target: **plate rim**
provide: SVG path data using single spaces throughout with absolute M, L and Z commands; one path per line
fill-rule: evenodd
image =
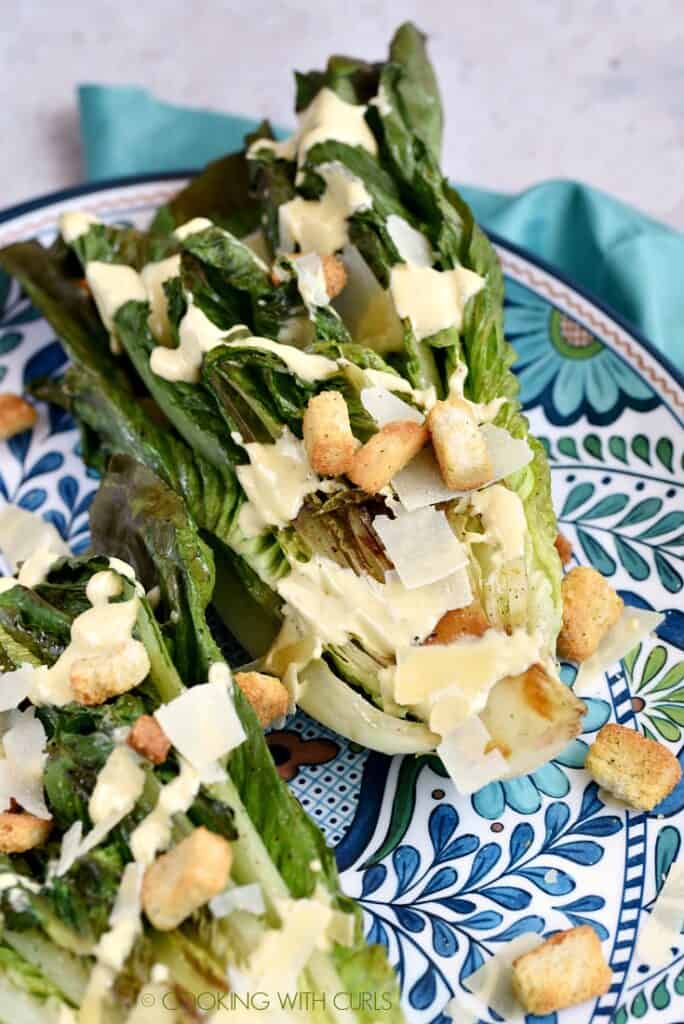
M 569 275 L 552 263 L 523 246 L 510 241 L 504 236 L 492 231 L 486 231 L 488 236 L 494 244 L 499 246 L 535 265 L 578 294 L 634 338 L 670 375 L 684 392 L 684 373 L 627 318 L 589 288 L 579 284 Z M 175 170 L 116 176 L 54 190 L 0 209 L 0 226 L 13 220 L 50 205 L 82 196 L 118 188 L 196 177 L 201 171 L 197 169 L 180 168 Z

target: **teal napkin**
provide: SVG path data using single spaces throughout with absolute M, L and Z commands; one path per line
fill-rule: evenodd
M 513 196 L 466 186 L 459 186 L 482 226 L 543 259 L 621 314 L 683 372 L 684 368 L 684 236 L 598 190 L 572 181 L 552 181 L 539 184 Z M 172 105 L 158 100 L 142 88 L 84 85 L 79 88 L 80 119 L 86 176 L 92 181 L 121 176 L 194 169 L 232 149 L 240 148 L 245 133 L 255 127 L 256 121 L 240 116 Z

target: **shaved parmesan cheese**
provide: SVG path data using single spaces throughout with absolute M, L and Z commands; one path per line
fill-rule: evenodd
M 257 883 L 231 887 L 213 898 L 209 901 L 209 909 L 215 918 L 223 918 L 238 910 L 246 911 L 258 916 L 264 914 L 266 909 L 261 886 Z
M 347 273 L 347 284 L 340 294 L 331 303 L 340 315 L 355 341 L 368 347 L 382 355 L 403 350 L 403 327 L 392 301 L 390 293 L 381 286 L 374 274 L 356 247 L 351 245 L 344 247 L 342 257 Z
M 60 877 L 67 872 L 79 856 L 79 850 L 81 845 L 83 828 L 81 820 L 73 823 L 63 836 L 61 845 L 60 854 L 54 873 L 56 877 Z
M 141 794 L 145 783 L 145 773 L 139 764 L 139 759 L 130 747 L 124 745 L 114 748 L 97 777 L 96 783 L 89 801 L 88 809 L 91 820 L 96 825 L 112 816 L 120 820 L 131 811 Z
M 329 301 L 327 286 L 323 265 L 321 258 L 317 253 L 311 252 L 297 258 L 293 263 L 297 278 L 298 287 L 304 303 L 309 306 L 327 306 Z
M 28 663 L 22 663 L 19 668 L 3 673 L 0 677 L 0 712 L 8 711 L 18 707 L 21 702 L 28 697 L 33 685 L 34 667 Z
M 11 726 L 2 739 L 5 757 L 0 762 L 0 808 L 5 811 L 13 798 L 25 811 L 43 819 L 50 819 L 51 816 L 45 803 L 43 792 L 43 768 L 46 758 L 46 734 L 41 721 L 35 717 L 35 708 L 31 707 L 25 711 L 12 711 Z
M 85 212 L 75 210 L 71 211 L 66 211 L 60 215 L 59 222 L 59 227 L 62 237 L 67 244 L 71 244 L 84 234 L 88 232 L 92 226 L 102 223 L 99 219 Z
M 208 773 L 212 779 L 216 780 L 216 762 L 244 741 L 246 737 L 232 699 L 226 686 L 221 680 L 194 686 L 169 703 L 163 705 L 155 711 L 155 716 L 167 736 L 177 750 L 202 776 Z
M 525 1018 L 525 1012 L 515 998 L 512 988 L 512 966 L 515 960 L 539 946 L 543 940 L 535 933 L 525 933 L 510 941 L 480 968 L 464 979 L 465 985 L 484 1005 L 488 1006 L 509 1024 L 522 1024 Z
M 404 586 L 410 590 L 433 583 L 450 575 L 468 564 L 467 551 L 455 536 L 443 512 L 430 507 L 401 515 L 394 519 L 384 516 L 375 517 L 372 526 L 382 541 L 388 556 L 392 562 Z
M 394 698 L 399 705 L 410 706 L 427 702 L 426 713 L 430 728 L 443 736 L 451 732 L 467 718 L 483 710 L 491 688 L 503 677 L 521 673 L 538 659 L 539 640 L 524 630 L 516 630 L 510 635 L 491 629 L 479 637 L 463 638 L 451 644 L 404 648 L 397 651 L 397 662 L 393 678 Z
M 476 715 L 465 721 L 455 730 L 446 735 L 437 748 L 437 752 L 456 787 L 462 795 L 470 795 L 489 783 L 505 776 L 508 768 L 506 760 L 497 747 L 487 749 L 491 742 L 491 738 L 483 723 Z
M 405 508 L 410 511 L 473 493 L 473 492 L 450 490 L 444 482 L 433 449 L 427 446 L 392 480 L 392 486 Z M 521 469 L 531 461 L 533 453 L 524 439 L 515 439 L 504 429 L 485 423 L 480 429 L 484 435 L 494 475 L 488 486 Z
M 176 228 L 174 232 L 175 237 L 181 241 L 193 234 L 198 233 L 214 226 L 212 221 L 204 217 L 195 217 Z
M 585 688 L 593 685 L 612 667 L 631 651 L 664 621 L 664 615 L 657 612 L 625 605 L 620 617 L 613 627 L 606 633 L 594 655 L 580 665 L 575 682 L 575 688 L 580 695 Z
M 637 952 L 640 958 L 652 968 L 664 967 L 671 959 L 671 947 L 681 946 L 681 934 L 684 928 L 684 863 L 673 863 L 653 906 L 649 916 L 639 932 L 637 944 Z
M 35 551 L 39 549 L 52 551 L 54 558 L 70 554 L 69 549 L 52 523 L 47 522 L 34 513 L 7 503 L 0 510 L 0 549 L 11 573 L 15 573 L 19 563 L 26 562 Z
M 395 214 L 390 214 L 386 223 L 388 232 L 401 258 L 405 263 L 419 267 L 431 267 L 433 262 L 431 245 L 427 238 L 401 217 Z
M 365 409 L 373 418 L 379 427 L 395 421 L 410 421 L 422 423 L 425 417 L 423 412 L 408 404 L 384 387 L 366 387 L 361 392 L 361 401 Z

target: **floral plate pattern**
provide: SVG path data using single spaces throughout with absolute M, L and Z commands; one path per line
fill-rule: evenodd
M 386 943 L 399 975 L 410 1024 L 446 1024 L 444 1008 L 454 992 L 467 987 L 467 977 L 511 938 L 529 931 L 542 935 L 585 922 L 596 928 L 613 969 L 613 985 L 604 997 L 557 1015 L 527 1020 L 541 1024 L 623 1024 L 633 1021 L 680 1024 L 684 1021 L 684 938 L 662 969 L 640 961 L 635 938 L 681 845 L 684 822 L 684 785 L 649 815 L 632 812 L 597 790 L 582 767 L 588 744 L 607 720 L 625 723 L 662 742 L 684 761 L 684 612 L 684 390 L 677 374 L 610 314 L 538 262 L 501 242 L 498 247 L 507 279 L 506 329 L 518 353 L 517 368 L 525 410 L 548 452 L 561 529 L 572 541 L 575 561 L 593 565 L 608 577 L 629 603 L 666 612 L 657 636 L 644 641 L 588 695 L 583 735 L 550 764 L 523 779 L 491 784 L 469 798 L 458 796 L 436 757 L 390 758 L 358 749 L 300 714 L 269 739 L 280 772 L 335 847 L 345 889 L 361 903 L 370 940 Z M 87 512 L 97 484 L 79 459 L 77 432 L 68 416 L 41 404 L 36 427 L 0 448 L 0 496 L 50 518 L 76 552 L 88 546 Z M 54 236 L 59 212 L 82 207 L 106 219 L 145 223 L 154 208 L 184 184 L 178 177 L 87 188 L 36 201 L 0 215 L 0 244 L 36 235 L 46 243 Z M 3 391 L 20 392 L 33 377 L 61 372 L 66 360 L 60 345 L 15 284 L 0 278 L 0 380 Z M 480 1019 L 486 1024 L 501 1020 L 490 1011 Z M 564 679 L 572 683 L 573 668 L 564 666 Z

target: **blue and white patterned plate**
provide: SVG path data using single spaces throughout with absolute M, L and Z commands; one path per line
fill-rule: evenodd
M 469 799 L 458 796 L 435 757 L 391 758 L 357 749 L 301 715 L 269 739 L 281 772 L 336 849 L 345 890 L 361 902 L 370 939 L 386 943 L 401 979 L 410 1024 L 445 1021 L 443 1007 L 472 971 L 510 939 L 529 930 L 540 934 L 589 922 L 601 935 L 615 981 L 605 997 L 558 1015 L 558 1024 L 622 1024 L 634 1020 L 679 1024 L 684 1020 L 684 939 L 665 968 L 654 968 L 637 957 L 634 939 L 652 904 L 663 876 L 679 852 L 684 821 L 684 786 L 680 786 L 651 816 L 634 813 L 600 795 L 582 767 L 587 745 L 604 722 L 617 719 L 664 743 L 682 759 L 684 716 L 684 615 L 681 610 L 684 552 L 684 391 L 675 371 L 604 308 L 531 258 L 502 243 L 498 247 L 507 277 L 506 333 L 517 349 L 521 394 L 535 432 L 544 439 L 553 472 L 554 494 L 563 532 L 572 540 L 576 561 L 595 565 L 631 603 L 667 612 L 657 637 L 644 642 L 589 696 L 583 735 L 552 763 L 524 779 L 491 784 Z M 37 511 L 54 522 L 76 552 L 87 545 L 87 511 L 97 483 L 79 460 L 77 432 L 66 415 L 42 405 L 35 430 L 12 439 L 0 452 L 0 489 L 3 498 Z M 141 223 L 184 182 L 176 177 L 83 189 L 33 202 L 0 216 L 0 244 L 36 235 L 46 243 L 54 236 L 57 217 L 65 208 L 84 208 L 104 218 Z M 0 282 L 0 377 L 4 391 L 19 392 L 32 377 L 62 371 L 66 357 L 51 331 L 12 282 Z

